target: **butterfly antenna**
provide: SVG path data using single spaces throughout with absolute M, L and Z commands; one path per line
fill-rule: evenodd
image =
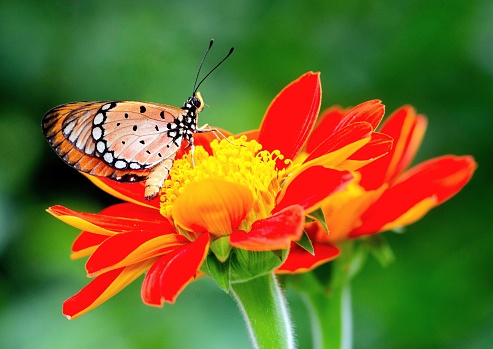
M 204 55 L 200 63 L 199 67 L 194 84 L 193 91 L 192 95 L 193 94 L 194 96 L 198 88 L 197 83 L 200 73 L 202 67 L 206 57 L 207 57 L 208 53 L 210 50 L 214 42 L 214 39 L 211 39 L 209 45 L 209 46 Z M 197 85 L 197 89 L 196 87 Z
M 206 56 L 210 49 L 213 43 L 213 39 L 212 39 L 208 48 L 203 58 L 199 68 L 199 71 L 196 78 L 194 85 L 193 95 L 195 95 L 195 94 L 200 86 L 207 77 L 215 70 L 233 53 L 234 49 L 234 47 L 232 47 L 226 56 L 212 69 L 209 72 L 201 81 L 197 84 L 197 82 L 200 71 L 201 68 Z

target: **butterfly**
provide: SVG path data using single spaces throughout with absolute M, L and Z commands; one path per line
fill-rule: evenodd
M 149 200 L 157 196 L 173 165 L 175 155 L 185 140 L 189 145 L 193 164 L 194 134 L 205 132 L 221 132 L 206 125 L 197 127 L 197 117 L 204 107 L 203 98 L 197 90 L 203 81 L 230 56 L 234 48 L 197 84 L 198 78 L 204 61 L 213 43 L 212 39 L 201 61 L 195 81 L 192 95 L 185 102 L 181 108 L 163 104 L 133 101 L 74 102 L 58 106 L 48 111 L 44 116 L 42 122 L 42 130 L 52 148 L 65 163 L 81 172 L 96 176 L 105 177 L 122 182 L 133 182 L 145 180 L 145 198 Z

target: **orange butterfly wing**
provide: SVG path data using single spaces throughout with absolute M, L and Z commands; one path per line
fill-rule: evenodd
M 126 101 L 115 101 L 113 102 L 75 102 L 56 107 L 47 112 L 43 118 L 42 127 L 48 141 L 59 156 L 69 165 L 80 171 L 93 175 L 106 177 L 122 181 L 136 181 L 145 179 L 151 170 L 165 159 L 173 158 L 181 145 L 183 137 L 181 121 L 186 112 L 179 108 L 160 104 Z

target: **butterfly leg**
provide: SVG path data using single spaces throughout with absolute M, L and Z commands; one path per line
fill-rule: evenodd
M 145 198 L 148 200 L 155 198 L 159 193 L 165 180 L 168 178 L 169 172 L 172 167 L 175 158 L 167 158 L 152 169 L 147 178 L 145 185 Z
M 216 138 L 216 139 L 221 140 L 221 138 L 217 135 L 221 135 L 220 136 L 231 144 L 235 144 L 225 136 L 220 130 L 215 128 L 211 128 L 208 124 L 204 124 L 204 125 L 197 129 L 196 132 L 199 133 L 212 132 Z

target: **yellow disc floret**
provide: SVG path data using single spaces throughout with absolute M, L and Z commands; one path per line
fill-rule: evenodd
M 285 170 L 277 170 L 276 161 L 284 158 L 278 150 L 271 152 L 261 150 L 262 146 L 254 140 L 247 141 L 245 135 L 237 139 L 231 137 L 219 141 L 215 140 L 210 144 L 213 154 L 208 154 L 203 147 L 197 146 L 194 153 L 193 164 L 190 153 L 175 161 L 168 178 L 163 185 L 161 200 L 161 214 L 169 218 L 173 218 L 173 207 L 175 202 L 190 186 L 194 187 L 210 180 L 221 180 L 243 186 L 249 190 L 253 199 L 253 207 L 241 225 L 241 229 L 247 229 L 252 222 L 258 219 L 267 217 L 274 206 L 276 196 L 280 189 L 280 184 L 286 174 Z M 212 202 L 215 197 L 210 197 Z

